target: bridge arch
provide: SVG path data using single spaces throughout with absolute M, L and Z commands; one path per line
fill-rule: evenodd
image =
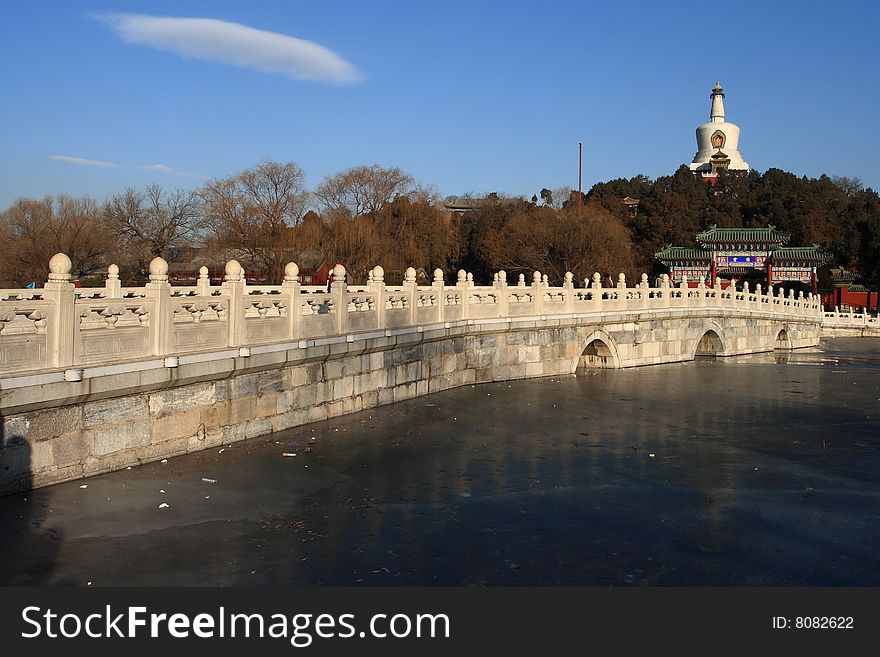
M 703 356 L 724 356 L 726 351 L 722 328 L 715 322 L 710 322 L 702 328 L 699 338 L 696 341 L 693 348 L 692 357 Z
M 791 338 L 789 334 L 789 330 L 787 325 L 783 325 L 777 330 L 774 343 L 770 348 L 777 350 L 792 350 L 792 345 Z
M 604 369 L 617 369 L 621 367 L 620 357 L 616 343 L 609 334 L 602 330 L 593 330 L 585 339 L 580 342 L 580 356 L 574 361 L 571 371 L 575 372 L 585 369 L 595 368 Z

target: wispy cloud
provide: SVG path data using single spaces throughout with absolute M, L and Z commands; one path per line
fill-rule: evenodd
M 156 172 L 172 176 L 200 179 L 204 179 L 206 177 L 183 171 L 177 170 L 165 164 L 155 163 L 157 164 L 142 165 L 137 168 L 142 170 Z
M 236 23 L 207 18 L 183 18 L 121 13 L 112 13 L 93 16 L 105 24 L 123 40 L 129 43 L 149 46 L 187 57 L 279 74 L 298 79 L 306 79 L 340 83 L 354 83 L 362 78 L 354 66 L 331 50 L 317 43 L 274 32 L 260 30 Z
M 81 158 L 63 155 L 50 155 L 49 159 L 63 162 L 80 166 L 84 166 L 104 168 L 120 168 L 121 165 L 115 163 Z

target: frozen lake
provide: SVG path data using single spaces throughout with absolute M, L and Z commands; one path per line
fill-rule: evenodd
M 7 585 L 582 585 L 880 585 L 876 548 L 880 543 L 880 339 L 828 339 L 815 351 L 593 372 L 582 376 L 495 383 L 456 389 L 237 444 L 0 499 L 0 583 Z

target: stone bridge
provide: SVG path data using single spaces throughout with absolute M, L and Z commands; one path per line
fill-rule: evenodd
M 690 360 L 699 355 L 724 356 L 812 346 L 819 342 L 825 315 L 817 297 L 706 285 L 671 287 L 667 276 L 651 288 L 645 275 L 632 287 L 621 273 L 616 287 L 602 288 L 598 274 L 577 286 L 570 273 L 558 288 L 538 272 L 511 285 L 501 271 L 490 286 L 478 286 L 463 270 L 451 286 L 438 269 L 430 286 L 420 286 L 411 267 L 400 285 L 386 285 L 382 267 L 373 268 L 366 285 L 346 286 L 344 269 L 337 265 L 332 289 L 300 285 L 297 265 L 288 263 L 281 286 L 250 286 L 236 260 L 227 263 L 224 283 L 212 286 L 203 266 L 196 286 L 171 287 L 165 262 L 157 257 L 150 265 L 150 281 L 144 287 L 122 288 L 115 265 L 110 267 L 103 288 L 75 288 L 70 282 L 70 260 L 61 253 L 52 258 L 48 283 L 42 289 L 0 290 L 0 411 L 3 419 L 0 452 L 0 492 L 9 492 L 85 476 L 257 436 L 399 400 L 477 382 L 574 373 L 580 367 L 628 367 Z

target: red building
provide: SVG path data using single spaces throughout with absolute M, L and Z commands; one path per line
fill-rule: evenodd
M 850 269 L 841 268 L 831 268 L 833 287 L 830 291 L 822 291 L 822 302 L 826 309 L 837 308 L 841 311 L 868 309 L 876 313 L 880 302 L 880 294 L 854 282 L 859 279 L 857 273 Z

